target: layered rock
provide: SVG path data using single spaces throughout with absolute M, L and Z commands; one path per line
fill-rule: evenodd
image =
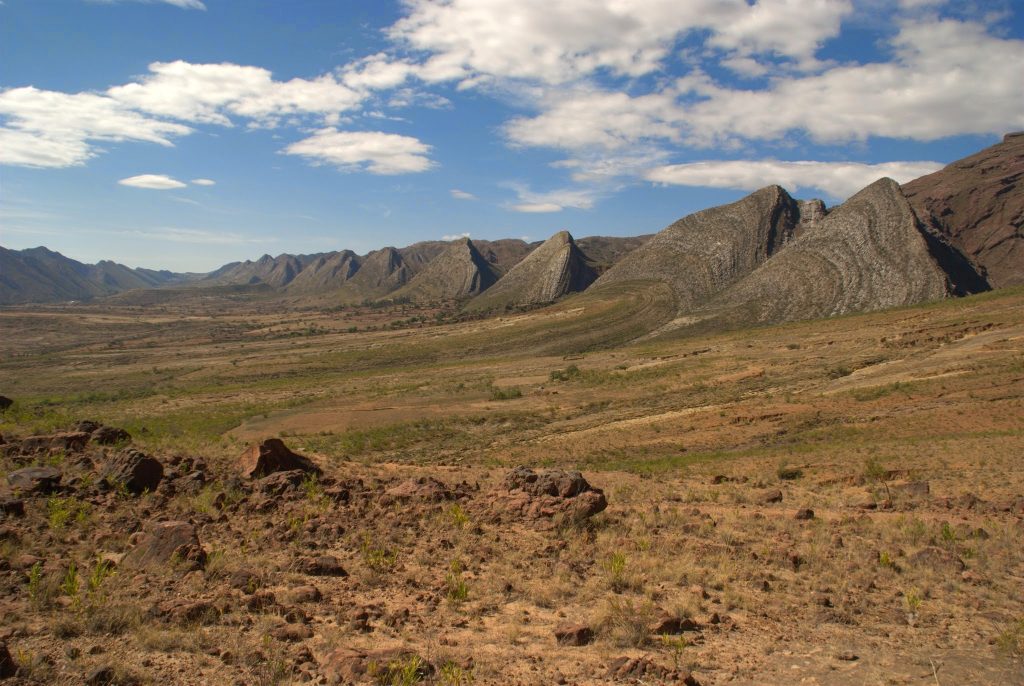
M 341 287 L 346 283 L 358 272 L 360 265 L 360 258 L 348 249 L 317 257 L 304 268 L 288 285 L 288 291 L 307 293 L 333 290 Z
M 713 312 L 744 324 L 781 322 L 876 310 L 944 298 L 952 294 L 950 280 L 933 255 L 909 204 L 895 181 L 884 177 L 855 195 L 757 269 L 730 288 L 712 299 L 700 312 Z
M 705 210 L 686 216 L 663 230 L 625 257 L 596 281 L 595 288 L 627 281 L 656 280 L 668 283 L 676 298 L 678 311 L 687 312 L 703 304 L 707 299 L 756 269 L 796 236 L 800 222 L 800 207 L 780 186 L 768 186 L 734 203 Z
M 451 243 L 447 250 L 428 263 L 419 274 L 414 277 L 406 287 L 395 293 L 396 296 L 406 296 L 420 300 L 430 300 L 465 299 L 479 294 L 491 287 L 497 280 L 498 274 L 491 264 L 482 257 L 470 239 L 464 238 Z
M 557 233 L 517 264 L 490 289 L 470 303 L 469 308 L 477 310 L 491 310 L 514 306 L 522 306 L 548 303 L 570 293 L 582 291 L 597 279 L 597 275 L 567 230 Z
M 1024 138 L 1024 132 L 1005 135 L 1003 142 L 951 164 L 939 171 L 905 184 L 903 190 L 915 212 L 925 228 L 964 255 L 974 269 L 996 288 L 1024 284 Z

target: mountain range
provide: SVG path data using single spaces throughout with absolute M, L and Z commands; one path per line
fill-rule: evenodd
M 797 200 L 779 186 L 767 186 L 736 202 L 685 216 L 656 234 L 626 238 L 592 237 L 577 240 L 564 230 L 542 242 L 528 243 L 520 239 L 427 241 L 402 248 L 386 247 L 363 256 L 347 250 L 309 255 L 266 255 L 255 261 L 230 263 L 208 274 L 186 274 L 130 268 L 107 260 L 88 266 L 41 247 L 19 251 L 0 248 L 0 304 L 89 300 L 137 289 L 255 286 L 292 297 L 317 296 L 321 301 L 356 302 L 368 300 L 457 301 L 468 311 L 483 313 L 548 304 L 575 292 L 612 296 L 623 284 L 656 283 L 670 291 L 675 319 L 662 323 L 661 330 L 752 323 L 773 323 L 879 309 L 1024 284 L 1024 196 L 1019 185 L 1024 173 L 1024 133 L 1014 133 L 990 148 L 901 186 L 890 179 L 880 179 L 834 209 L 817 200 Z

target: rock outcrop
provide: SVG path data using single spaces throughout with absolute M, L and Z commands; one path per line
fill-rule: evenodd
M 734 203 L 705 210 L 686 216 L 663 230 L 625 257 L 596 281 L 595 288 L 627 281 L 659 280 L 669 284 L 676 298 L 678 311 L 688 312 L 702 305 L 710 298 L 754 270 L 782 248 L 797 235 L 800 222 L 800 207 L 780 186 L 768 186 Z
M 997 288 L 1024 284 L 1024 160 L 1024 131 L 1006 135 L 1002 142 L 951 164 L 939 171 L 905 184 L 903 190 L 915 212 L 925 228 L 964 255 L 977 272 L 983 276 L 991 286 Z
M 952 294 L 950 280 L 931 252 L 909 204 L 895 181 L 884 177 L 855 195 L 765 263 L 726 291 L 715 297 L 699 313 L 709 312 L 742 324 L 783 322 L 876 310 L 944 298 Z
M 395 293 L 395 297 L 404 296 L 419 300 L 431 300 L 464 299 L 480 294 L 489 288 L 497 281 L 498 275 L 493 266 L 482 257 L 470 239 L 464 238 L 453 242 L 445 251 L 431 261 L 411 280 L 407 286 Z
M 492 287 L 469 303 L 468 310 L 491 310 L 548 303 L 570 293 L 582 291 L 597 279 L 597 274 L 568 231 L 559 231 L 517 264 Z
M 361 262 L 359 257 L 349 249 L 317 257 L 304 268 L 288 285 L 288 292 L 312 293 L 333 290 L 341 287 L 346 283 L 358 272 Z
M 261 478 L 276 472 L 284 472 L 298 470 L 319 475 L 322 471 L 313 461 L 306 457 L 290 450 L 280 439 L 273 438 L 265 440 L 259 444 L 251 446 L 242 453 L 238 460 L 239 468 L 244 477 L 255 479 Z

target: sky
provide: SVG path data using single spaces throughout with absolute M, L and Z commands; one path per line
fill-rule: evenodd
M 198 272 L 259 255 L 373 249 L 455 237 L 544 239 L 565 228 L 575 236 L 651 234 L 688 213 L 734 200 L 774 182 L 801 198 L 820 197 L 833 206 L 883 175 L 905 182 L 999 141 L 1004 133 L 1024 129 L 1024 2 L 1014 0 L 0 0 L 0 245 L 14 250 L 43 245 L 84 262 L 110 259 L 134 266 Z

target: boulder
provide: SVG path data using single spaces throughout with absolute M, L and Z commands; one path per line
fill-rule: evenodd
M 109 483 L 117 485 L 122 485 L 132 494 L 139 495 L 145 492 L 154 492 L 159 485 L 163 477 L 164 469 L 159 461 L 134 449 L 129 449 L 119 453 L 108 459 L 101 469 L 100 476 Z
M 310 473 L 300 469 L 293 469 L 285 471 L 277 471 L 259 479 L 254 486 L 256 490 L 267 495 L 280 497 L 290 492 L 297 492 L 303 482 Z
M 49 494 L 59 489 L 62 476 L 61 470 L 52 467 L 26 467 L 7 474 L 7 481 L 14 490 L 24 494 Z
M 25 454 L 63 451 L 67 453 L 74 453 L 83 451 L 90 438 L 90 434 L 76 431 L 53 434 L 31 436 L 22 440 L 20 444 L 20 451 Z
M 100 426 L 91 432 L 91 440 L 95 443 L 102 445 L 111 445 L 131 441 L 131 436 L 126 430 L 116 427 Z
M 92 420 L 81 420 L 76 426 L 76 431 L 90 434 L 102 426 L 100 423 Z
M 145 528 L 137 543 L 125 556 L 121 566 L 126 569 L 145 570 L 158 570 L 173 565 L 180 565 L 183 570 L 193 571 L 201 568 L 205 565 L 206 555 L 201 546 L 195 529 L 191 523 L 179 521 L 150 522 Z
M 757 503 L 764 505 L 767 504 L 782 502 L 783 498 L 783 495 L 781 491 L 777 489 L 771 489 L 758 495 L 756 499 Z
M 385 491 L 385 496 L 394 499 L 411 499 L 433 501 L 451 500 L 456 498 L 457 494 L 440 481 L 432 477 L 419 477 L 403 481 Z
M 4 495 L 0 494 L 0 514 L 19 517 L 24 516 L 25 512 L 23 501 L 8 495 Z
M 794 518 L 798 520 L 809 520 L 814 519 L 815 514 L 813 510 L 808 508 L 804 508 L 797 511 L 795 514 Z
M 241 473 L 246 477 L 252 479 L 264 477 L 275 472 L 295 470 L 301 470 L 308 473 L 321 474 L 322 470 L 308 458 L 292 451 L 279 439 L 273 438 L 266 440 L 259 444 L 251 446 L 243 452 L 238 461 Z
M 582 521 L 604 510 L 607 506 L 607 501 L 602 491 L 591 486 L 578 471 L 548 470 L 540 472 L 524 467 L 517 467 L 510 472 L 503 481 L 502 490 L 508 493 L 498 493 L 492 500 L 491 508 L 497 514 L 504 512 L 535 519 L 550 519 L 558 517 L 577 522 Z
M 301 558 L 295 563 L 296 570 L 300 573 L 312 576 L 325 576 L 344 577 L 349 575 L 336 557 L 329 555 Z
M 965 563 L 955 554 L 945 549 L 934 546 L 928 546 L 908 557 L 911 564 L 917 567 L 924 567 L 939 572 L 962 572 L 966 567 Z
M 6 396 L 0 395 L 0 412 L 3 412 L 10 408 L 13 405 L 14 401 Z
M 651 624 L 649 628 L 652 635 L 676 635 L 686 631 L 700 631 L 700 625 L 692 619 L 671 615 L 666 612 L 661 612 L 657 618 Z
M 565 646 L 583 646 L 591 643 L 594 639 L 594 632 L 592 628 L 584 624 L 563 624 L 555 629 L 555 637 L 558 644 Z
M 8 649 L 6 642 L 0 642 L 0 679 L 14 676 L 17 671 L 17 667 Z
M 170 621 L 180 624 L 207 624 L 215 622 L 220 613 L 212 602 L 205 600 L 192 600 L 184 598 L 177 598 L 158 604 L 153 613 Z

